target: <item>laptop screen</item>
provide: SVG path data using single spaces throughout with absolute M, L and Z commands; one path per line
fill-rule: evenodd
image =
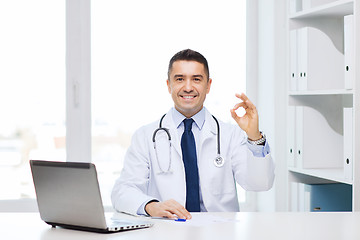
M 104 211 L 96 172 L 95 165 L 89 163 L 55 162 L 31 160 L 30 162 L 37 198 L 40 214 L 42 219 L 49 224 L 54 223 L 88 227 L 93 228 L 106 229 L 106 223 L 104 215 Z

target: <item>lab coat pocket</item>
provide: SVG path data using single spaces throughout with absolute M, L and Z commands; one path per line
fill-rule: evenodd
M 208 180 L 208 184 L 209 182 L 208 188 L 211 193 L 215 195 L 222 195 L 234 192 L 235 186 L 234 180 L 230 166 L 230 164 L 227 164 L 226 161 L 222 167 L 216 167 L 214 163 L 210 166 L 210 170 L 207 174 Z

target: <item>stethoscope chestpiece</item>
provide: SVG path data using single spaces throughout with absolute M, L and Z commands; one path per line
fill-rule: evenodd
M 225 161 L 224 160 L 221 156 L 217 156 L 214 160 L 214 165 L 217 167 L 222 167 L 223 166 Z

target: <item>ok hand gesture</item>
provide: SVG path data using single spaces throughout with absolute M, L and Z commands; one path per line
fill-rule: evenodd
M 230 110 L 232 116 L 242 130 L 243 129 L 247 134 L 249 139 L 252 140 L 257 140 L 261 138 L 262 138 L 262 136 L 259 130 L 258 118 L 258 114 L 257 110 L 255 106 L 244 93 L 240 94 L 235 94 L 236 97 L 242 100 L 242 102 L 236 104 L 233 109 Z M 235 111 L 240 107 L 244 108 L 246 112 L 242 117 L 238 116 L 236 112 Z

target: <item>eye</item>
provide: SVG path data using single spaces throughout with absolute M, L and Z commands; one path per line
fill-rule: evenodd
M 175 81 L 181 81 L 185 80 L 181 77 L 179 77 L 175 79 L 177 80 Z
M 194 81 L 198 82 L 202 80 L 199 78 L 194 78 Z

